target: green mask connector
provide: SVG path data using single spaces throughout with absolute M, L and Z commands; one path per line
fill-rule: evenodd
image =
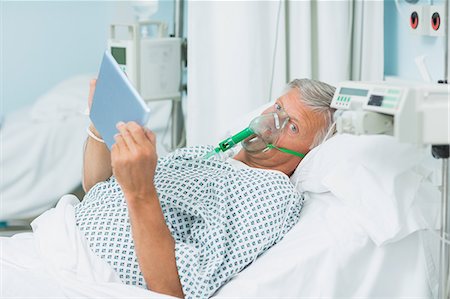
M 220 151 L 224 152 L 232 148 L 237 144 L 254 134 L 255 134 L 253 130 L 247 127 L 247 128 L 234 135 L 219 143 L 219 147 Z
M 217 147 L 212 151 L 208 153 L 202 158 L 207 159 L 219 153 L 220 152 L 225 152 L 230 149 L 234 147 L 237 144 L 254 134 L 255 134 L 253 130 L 249 128 L 247 128 L 219 143 L 219 147 Z

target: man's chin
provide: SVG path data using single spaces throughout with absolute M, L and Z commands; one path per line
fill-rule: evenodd
M 246 151 L 247 155 L 255 159 L 257 159 L 264 160 L 272 158 L 274 155 L 274 151 L 271 149 L 269 149 L 267 150 L 255 152 Z

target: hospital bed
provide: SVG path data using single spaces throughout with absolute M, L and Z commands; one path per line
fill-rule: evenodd
M 86 130 L 89 123 L 89 117 L 85 114 L 89 89 L 89 81 L 96 75 L 79 75 L 67 79 L 56 85 L 41 96 L 32 104 L 5 116 L 0 129 L 2 141 L 1 147 L 0 164 L 3 173 L 0 182 L 0 188 L 2 203 L 0 214 L 0 222 L 17 223 L 18 219 L 25 224 L 46 210 L 54 206 L 61 196 L 68 193 L 75 193 L 80 199 L 83 195 L 81 185 L 83 145 L 87 137 Z M 164 102 L 152 102 L 151 107 L 151 118 L 148 125 L 156 134 L 158 138 L 158 151 L 161 156 L 168 152 L 166 133 L 170 114 L 170 103 Z M 0 234 L 13 233 L 2 228 Z M 29 225 L 25 225 L 20 229 L 29 230 Z
M 430 158 L 427 149 L 401 144 L 387 136 L 353 136 L 337 135 L 309 153 L 299 166 L 291 179 L 298 189 L 305 193 L 306 200 L 299 222 L 281 241 L 232 279 L 215 294 L 214 298 L 301 298 L 306 297 L 349 298 L 353 297 L 364 298 L 431 298 L 437 296 L 438 264 L 438 238 L 435 230 L 439 225 L 439 205 L 438 176 L 434 176 L 439 162 Z M 46 212 L 33 223 L 33 233 L 18 234 L 10 238 L 1 238 L 2 296 L 39 297 L 49 297 L 168 298 L 156 293 L 122 284 L 112 269 L 104 262 L 93 255 L 74 224 L 73 206 L 77 201 L 74 197 L 66 196 L 61 199 L 55 209 Z

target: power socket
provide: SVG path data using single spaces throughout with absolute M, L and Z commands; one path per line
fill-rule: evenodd
M 445 6 L 443 5 L 433 5 L 428 7 L 427 18 L 427 25 L 429 28 L 428 34 L 432 36 L 444 36 L 445 34 L 445 28 L 444 28 L 447 21 L 445 18 Z
M 411 31 L 415 34 L 421 35 L 425 35 L 429 34 L 429 22 L 427 21 L 428 17 L 428 7 L 423 5 L 409 5 L 408 14 L 407 13 L 408 18 L 407 22 L 409 23 L 409 27 Z

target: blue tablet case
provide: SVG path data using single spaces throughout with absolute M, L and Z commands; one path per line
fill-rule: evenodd
M 115 125 L 120 121 L 125 122 L 134 121 L 141 125 L 145 125 L 149 119 L 150 110 L 119 66 L 111 54 L 107 50 L 103 56 L 90 111 L 90 118 L 96 128 L 110 150 L 115 141 L 114 136 L 118 131 Z

